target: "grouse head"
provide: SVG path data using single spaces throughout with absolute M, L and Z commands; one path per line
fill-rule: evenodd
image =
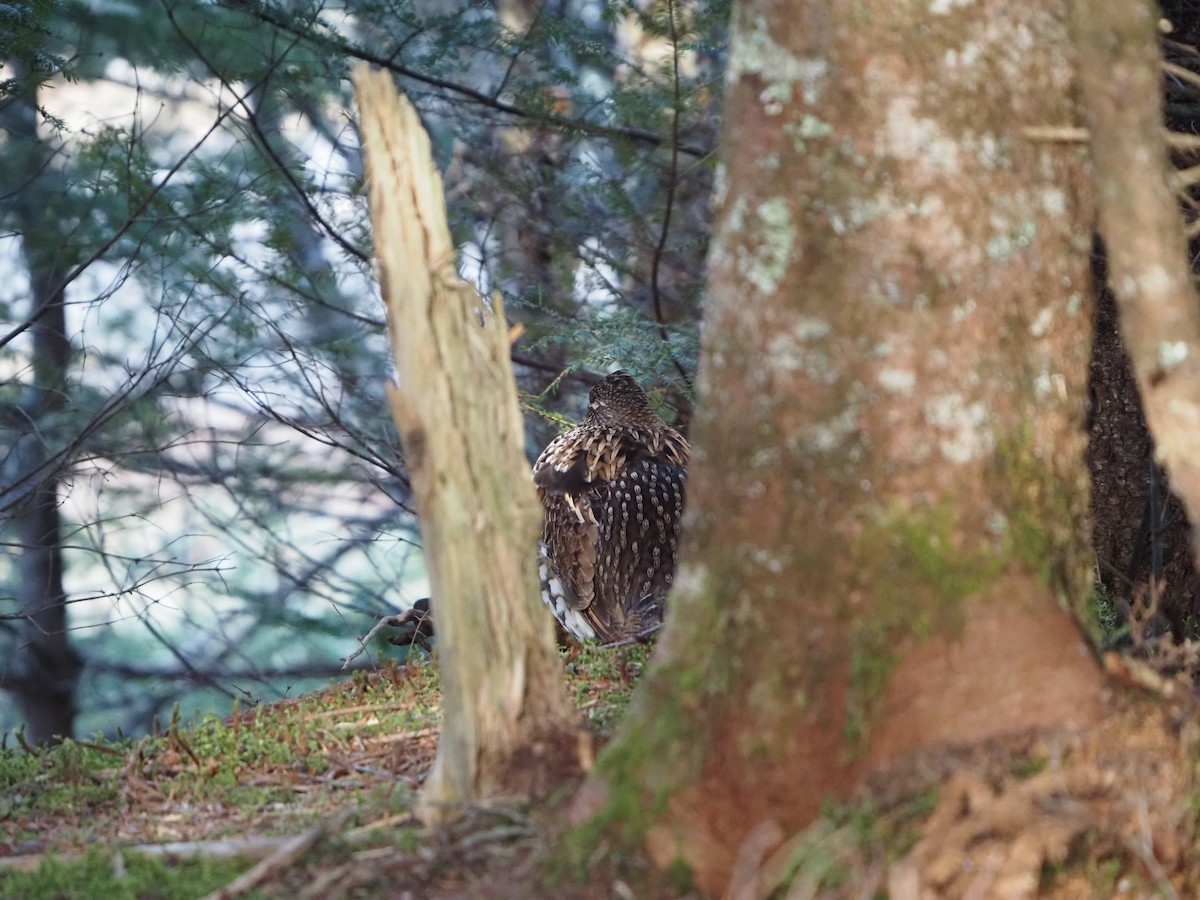
M 584 425 L 637 425 L 666 426 L 661 418 L 654 412 L 644 391 L 628 372 L 620 370 L 609 375 L 591 389 Z

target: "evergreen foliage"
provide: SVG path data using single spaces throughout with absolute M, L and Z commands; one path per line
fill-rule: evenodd
M 27 97 L 40 118 L 31 148 L 49 160 L 31 180 L 2 174 L 5 278 L 0 297 L 0 537 L 16 551 L 0 563 L 0 659 L 13 660 L 25 641 L 16 559 L 30 548 L 13 531 L 35 484 L 55 485 L 64 521 L 52 541 L 62 555 L 73 642 L 86 661 L 77 732 L 121 727 L 135 734 L 178 699 L 189 709 L 222 707 L 233 697 L 272 699 L 329 672 L 370 620 L 425 593 L 405 470 L 382 391 L 390 372 L 372 256 L 347 68 L 360 59 L 391 69 L 422 112 L 443 170 L 463 273 L 484 291 L 499 290 L 525 334 L 512 351 L 529 404 L 551 418 L 532 417 L 531 453 L 560 428 L 553 415 L 574 410 L 596 375 L 617 364 L 631 370 L 685 420 L 695 359 L 727 7 L 721 2 L 555 3 L 535 7 L 398 0 L 169 2 L 145 4 L 39 0 L 0 6 L 0 36 L 7 58 L 27 61 L 0 83 L 0 104 Z M 36 381 L 26 284 L 35 247 L 50 248 L 65 303 L 69 357 L 55 405 L 17 415 Z M 18 450 L 36 438 L 46 457 L 32 469 Z M 41 211 L 34 229 L 16 214 L 22 203 Z M 0 663 L 0 687 L 15 690 L 15 669 Z M 19 718 L 0 703 L 0 730 L 15 729 Z

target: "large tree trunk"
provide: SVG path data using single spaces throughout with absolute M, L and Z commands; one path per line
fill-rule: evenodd
M 465 803 L 550 788 L 576 758 L 576 715 L 566 696 L 550 618 L 541 604 L 535 564 L 540 515 L 523 449 L 523 429 L 509 357 L 509 337 L 498 295 L 489 311 L 455 271 L 456 256 L 447 225 L 441 179 L 433 165 L 428 139 L 410 103 L 398 97 L 390 75 L 360 66 L 354 74 L 367 166 L 372 222 L 398 382 L 390 395 L 420 513 L 422 540 L 436 606 L 443 701 L 443 723 L 437 758 L 421 792 L 425 817 L 435 821 Z
M 747 2 L 734 11 L 725 142 L 719 187 L 683 560 L 656 668 L 643 686 L 622 734 L 602 759 L 604 814 L 641 827 L 660 862 L 682 855 L 707 891 L 723 890 L 740 844 L 762 822 L 798 828 L 830 797 L 844 796 L 873 768 L 923 746 L 978 741 L 1034 728 L 1084 725 L 1102 712 L 1102 679 L 1065 605 L 1079 605 L 1090 590 L 1084 416 L 1090 318 L 1090 202 L 1078 147 L 1029 140 L 1026 127 L 1077 123 L 1066 2 L 811 3 Z

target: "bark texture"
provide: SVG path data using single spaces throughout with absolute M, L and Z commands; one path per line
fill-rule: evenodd
M 20 235 L 22 254 L 29 280 L 29 362 L 31 375 L 16 409 L 0 412 L 0 483 L 0 527 L 10 528 L 19 556 L 10 595 L 15 602 L 6 612 L 18 619 L 17 639 L 0 668 L 0 687 L 11 692 L 26 724 L 26 740 L 36 745 L 72 735 L 76 711 L 76 692 L 82 661 L 70 643 L 63 577 L 62 525 L 58 492 L 61 478 L 64 416 L 70 393 L 68 376 L 71 354 L 64 307 L 65 273 L 72 267 L 61 223 L 69 220 L 61 208 L 66 186 L 63 174 L 54 162 L 55 150 L 38 135 L 37 90 L 31 82 L 0 104 L 0 130 L 5 134 L 7 163 L 0 182 L 10 226 Z M 14 60 L 11 75 L 18 78 L 30 75 L 26 60 Z
M 399 97 L 389 75 L 359 67 L 354 74 L 366 159 L 372 222 L 398 380 L 390 395 L 420 513 L 422 540 L 436 605 L 444 717 L 437 758 L 421 794 L 426 819 L 437 820 L 461 803 L 533 791 L 554 783 L 562 765 L 574 761 L 575 716 L 566 697 L 550 619 L 541 604 L 535 564 L 540 515 L 523 450 L 523 427 L 509 360 L 509 339 L 499 298 L 489 310 L 456 274 L 456 254 L 447 227 L 441 179 L 432 163 L 428 139 L 411 104 Z
M 1160 57 L 1156 31 L 1158 9 L 1154 3 L 1123 0 L 1076 1 L 1073 5 L 1073 22 L 1095 173 L 1100 230 L 1106 242 L 1110 284 L 1118 304 L 1122 337 L 1137 380 L 1157 459 L 1162 463 L 1193 524 L 1200 520 L 1200 462 L 1194 450 L 1200 437 L 1200 304 L 1194 288 L 1178 207 L 1169 183 L 1159 80 Z
M 734 9 L 722 169 L 717 175 L 716 216 L 683 556 L 657 666 L 643 685 L 624 732 L 601 759 L 599 818 L 640 826 L 660 863 L 683 857 L 706 892 L 725 890 L 742 842 L 805 825 L 829 798 L 844 797 L 866 773 L 905 753 L 945 743 L 969 743 L 1032 729 L 1086 725 L 1102 712 L 1102 679 L 1066 606 L 1082 603 L 1090 588 L 1084 419 L 1090 324 L 1090 201 L 1080 148 L 1029 140 L 1024 128 L 1078 123 L 1066 1 L 896 4 L 889 1 L 783 4 L 761 0 Z

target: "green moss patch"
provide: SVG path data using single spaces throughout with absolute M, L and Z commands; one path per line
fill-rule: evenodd
M 864 748 L 873 707 L 885 687 L 906 639 L 925 640 L 936 631 L 955 633 L 964 623 L 962 601 L 983 591 L 1001 575 L 1010 558 L 1006 552 L 986 552 L 958 549 L 955 518 L 949 509 L 938 509 L 923 515 L 890 516 L 865 529 L 853 551 L 859 587 L 875 600 L 867 615 L 852 614 L 850 690 L 848 696 L 847 736 L 855 745 Z
M 200 859 L 168 865 L 161 860 L 131 854 L 124 855 L 92 849 L 82 859 L 68 862 L 49 856 L 34 870 L 28 872 L 0 871 L 0 895 L 28 900 L 164 900 L 187 900 L 220 890 L 249 868 L 249 863 L 242 861 Z M 241 896 L 252 898 L 266 896 L 258 890 Z
M 388 666 L 305 696 L 185 723 L 179 716 L 142 740 L 65 741 L 58 746 L 30 747 L 17 738 L 0 747 L 0 897 L 198 898 L 227 885 L 253 864 L 250 860 L 229 861 L 214 849 L 227 841 L 239 850 L 308 832 L 319 822 L 338 823 L 328 836 L 267 883 L 263 897 L 297 894 L 324 878 L 332 885 L 359 884 L 366 895 L 391 895 L 401 881 L 423 897 L 427 885 L 457 884 L 494 864 L 499 872 L 536 853 L 540 842 L 526 810 L 480 813 L 438 838 L 414 824 L 411 810 L 421 783 L 434 760 L 440 729 L 440 684 L 436 665 Z M 607 734 L 623 712 L 652 649 L 639 645 L 615 651 L 576 647 L 564 652 L 567 684 L 595 731 Z M 165 843 L 189 847 L 170 861 L 137 850 L 157 851 Z

